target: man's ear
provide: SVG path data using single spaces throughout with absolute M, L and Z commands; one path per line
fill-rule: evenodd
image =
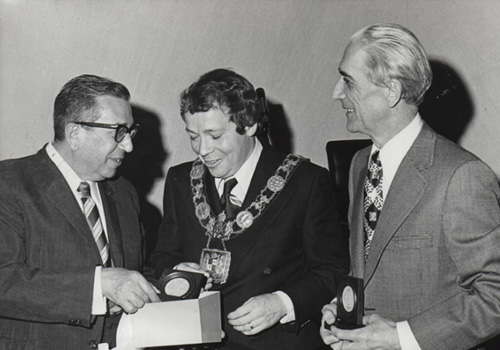
M 258 123 L 256 123 L 251 126 L 246 126 L 245 129 L 245 134 L 250 137 L 255 136 L 258 127 Z
M 402 97 L 402 86 L 400 81 L 396 79 L 391 79 L 386 86 L 388 91 L 387 97 L 387 101 L 389 108 L 392 108 L 396 106 L 400 101 Z
M 65 138 L 68 144 L 73 151 L 77 150 L 79 147 L 79 136 L 81 129 L 77 124 L 72 123 L 68 123 L 65 128 Z

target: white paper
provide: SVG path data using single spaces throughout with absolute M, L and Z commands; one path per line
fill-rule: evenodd
M 198 299 L 181 300 L 147 304 L 133 315 L 123 315 L 117 333 L 117 345 L 116 350 L 131 350 L 137 348 L 172 345 L 197 344 L 209 342 L 219 342 L 221 337 L 220 298 L 219 292 L 203 292 Z

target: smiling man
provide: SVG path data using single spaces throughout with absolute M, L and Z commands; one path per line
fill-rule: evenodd
M 167 175 L 164 197 L 164 218 L 160 229 L 158 245 L 151 258 L 159 277 L 166 267 L 198 271 L 211 274 L 214 290 L 219 290 L 222 295 L 225 338 L 222 344 L 216 344 L 215 348 L 240 350 L 283 349 L 315 349 L 322 346 L 317 329 L 322 303 L 331 300 L 336 283 L 335 274 L 346 274 L 348 268 L 347 245 L 339 224 L 335 198 L 327 171 L 299 156 L 282 154 L 260 142 L 256 135 L 259 130 L 259 105 L 254 88 L 248 80 L 232 71 L 224 69 L 218 69 L 205 74 L 181 94 L 181 113 L 197 160 L 171 168 Z
M 125 155 L 133 150 L 132 140 L 138 129 L 132 116 L 128 89 L 123 85 L 98 76 L 82 75 L 71 80 L 64 86 L 56 98 L 54 106 L 54 140 L 34 155 L 0 162 L 0 349 L 97 349 L 101 342 L 115 347 L 116 331 L 121 312 L 134 313 L 147 302 L 159 301 L 155 291 L 139 272 L 142 268 L 142 230 L 138 215 L 139 211 L 137 194 L 130 183 L 115 174 Z
M 499 332 L 500 308 L 500 210 L 499 204 L 500 194 L 497 178 L 491 169 L 474 155 L 434 132 L 419 116 L 418 107 L 431 83 L 432 74 L 424 48 L 414 34 L 406 28 L 395 24 L 380 24 L 363 28 L 351 37 L 339 66 L 340 77 L 333 91 L 333 98 L 341 102 L 346 112 L 348 131 L 368 135 L 374 144 L 354 155 L 350 171 L 349 186 L 350 206 L 349 211 L 351 274 L 364 280 L 365 310 L 364 328 L 349 330 L 335 327 L 337 302 L 324 306 L 323 317 L 327 326 L 320 329 L 324 342 L 334 349 L 379 350 L 466 350 L 477 346 Z

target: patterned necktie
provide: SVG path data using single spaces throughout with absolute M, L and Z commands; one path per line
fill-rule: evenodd
M 236 204 L 235 205 L 231 199 L 231 192 L 238 182 L 235 178 L 232 178 L 226 181 L 225 180 L 223 192 L 221 199 L 221 203 L 226 213 L 227 218 L 234 218 L 238 212 L 240 208 Z
M 378 219 L 383 206 L 384 201 L 382 188 L 383 174 L 382 165 L 380 159 L 380 153 L 377 149 L 372 155 L 369 162 L 367 174 L 364 185 L 364 220 L 365 242 L 365 261 L 367 260 L 369 251 Z
M 82 182 L 78 188 L 82 201 L 84 210 L 83 210 L 88 224 L 92 232 L 93 236 L 95 240 L 101 256 L 103 263 L 104 267 L 111 267 L 111 262 L 109 256 L 109 248 L 97 207 L 94 201 L 91 197 L 90 188 L 89 184 L 86 182 Z

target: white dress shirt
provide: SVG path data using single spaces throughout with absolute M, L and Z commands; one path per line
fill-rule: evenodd
M 423 122 L 418 112 L 412 122 L 384 145 L 380 150 L 380 159 L 383 170 L 382 188 L 384 201 L 389 193 L 391 184 L 402 161 L 405 156 L 417 137 L 423 125 Z M 398 336 L 402 350 L 421 350 L 407 321 L 396 322 Z M 372 147 L 371 154 L 378 149 L 374 144 Z

